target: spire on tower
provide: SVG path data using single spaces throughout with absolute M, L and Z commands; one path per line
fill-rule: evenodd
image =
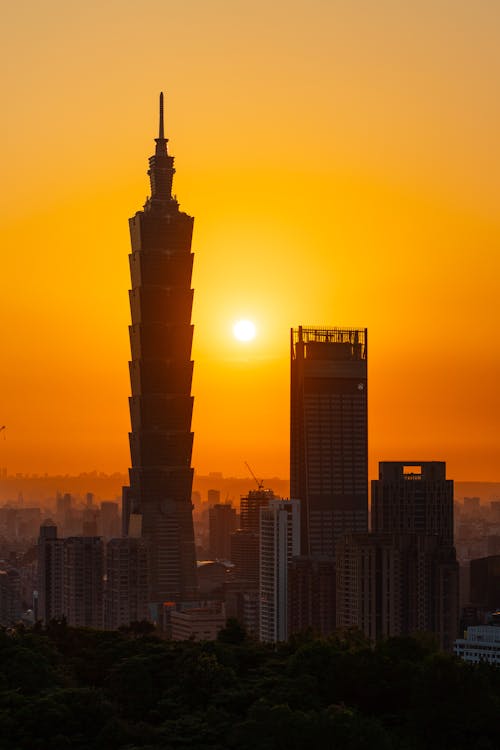
M 158 137 L 154 139 L 156 144 L 154 155 L 149 158 L 149 168 L 148 173 L 151 183 L 151 202 L 163 202 L 172 200 L 172 181 L 175 170 L 173 165 L 175 160 L 168 153 L 167 147 L 168 141 L 164 134 L 164 94 L 160 91 L 159 100 L 159 122 Z
M 161 91 L 159 101 L 159 140 L 164 140 L 164 95 Z

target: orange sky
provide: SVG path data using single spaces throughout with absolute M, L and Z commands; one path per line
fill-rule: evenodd
M 148 191 L 147 158 L 153 151 L 158 91 L 165 89 L 170 150 L 176 158 L 175 190 L 183 210 L 195 216 L 194 459 L 196 471 L 245 475 L 245 459 L 259 475 L 288 475 L 289 328 L 302 323 L 369 327 L 369 396 L 371 472 L 379 459 L 445 459 L 452 479 L 499 480 L 500 340 L 497 324 L 500 281 L 500 148 L 499 45 L 500 4 L 485 0 L 286 0 L 140 0 L 69 2 L 65 0 L 20 0 L 3 8 L 2 220 L 0 422 L 8 427 L 6 440 L 0 440 L 0 464 L 11 472 L 123 471 L 128 465 L 128 217 L 141 207 Z M 236 343 L 231 334 L 232 323 L 241 316 L 255 320 L 260 335 L 250 344 Z

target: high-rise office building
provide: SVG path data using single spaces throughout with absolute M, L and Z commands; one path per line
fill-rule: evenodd
M 149 546 L 151 603 L 189 600 L 197 596 L 196 566 L 191 497 L 193 473 L 191 466 L 193 435 L 191 428 L 193 400 L 191 393 L 192 372 L 191 349 L 193 330 L 191 315 L 193 296 L 191 281 L 193 258 L 191 251 L 193 218 L 179 210 L 179 205 L 172 191 L 174 160 L 167 152 L 167 140 L 164 136 L 163 99 L 160 95 L 160 121 L 155 153 L 148 161 L 152 195 L 130 221 L 131 246 L 130 262 L 132 285 L 130 300 L 132 323 L 130 330 L 131 353 L 130 372 L 132 394 L 130 400 L 131 425 L 130 444 L 131 450 L 130 489 L 125 494 L 125 512 L 134 516 L 134 535 L 137 519 L 141 517 L 142 535 Z
M 315 328 L 300 328 L 291 331 L 291 496 L 301 500 L 301 555 L 334 557 L 335 543 L 346 533 L 366 532 L 368 527 L 367 392 L 367 329 Z
M 372 480 L 372 531 L 381 533 L 420 534 L 434 534 L 438 536 L 442 545 L 453 547 L 453 480 L 446 479 L 446 463 L 439 461 L 424 462 L 409 461 L 405 462 L 379 462 L 379 480 Z
M 288 569 L 291 559 L 299 554 L 300 544 L 300 502 L 296 500 L 275 500 L 270 501 L 267 507 L 262 508 L 260 514 L 260 640 L 271 642 L 285 641 L 288 637 Z

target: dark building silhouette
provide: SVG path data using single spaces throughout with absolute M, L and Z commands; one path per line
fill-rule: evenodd
M 231 534 L 230 539 L 230 559 L 234 566 L 234 577 L 241 581 L 246 581 L 250 588 L 258 586 L 259 580 L 259 533 L 255 531 L 239 529 Z
M 16 569 L 9 565 L 0 564 L 0 626 L 7 627 L 17 623 L 20 620 L 22 612 L 21 591 L 21 579 L 20 572 Z
M 80 537 L 70 537 L 64 540 L 63 581 L 64 596 L 63 601 L 63 612 L 69 625 L 73 627 L 89 627 L 103 629 L 103 592 L 104 570 L 104 545 L 100 537 Z
M 230 537 L 230 559 L 234 566 L 232 574 L 233 581 L 226 586 L 226 610 L 228 617 L 235 617 L 241 622 L 249 633 L 258 636 L 260 627 L 260 596 L 259 592 L 260 574 L 260 510 L 269 506 L 269 502 L 277 499 L 272 489 L 264 489 L 260 484 L 258 490 L 251 490 L 245 495 L 240 497 L 240 528 L 233 532 Z
M 83 510 L 82 523 L 82 535 L 85 537 L 89 537 L 98 536 L 98 521 L 99 513 L 97 509 L 91 507 L 87 507 Z
M 426 630 L 436 635 L 442 648 L 450 651 L 458 629 L 459 603 L 459 568 L 453 543 L 453 481 L 446 478 L 446 462 L 379 462 L 379 480 L 372 480 L 372 534 L 346 538 L 338 562 L 337 585 L 337 624 L 342 626 L 357 624 L 372 638 L 404 634 Z
M 228 567 L 226 563 L 219 561 L 206 561 L 198 563 L 198 575 L 199 593 L 201 599 L 211 599 L 224 600 L 224 589 L 226 581 L 228 577 Z
M 374 532 L 426 534 L 435 534 L 439 536 L 441 545 L 453 546 L 453 480 L 446 479 L 446 463 L 437 461 L 427 462 L 379 462 L 379 480 L 372 480 L 372 528 Z
M 40 528 L 40 534 L 38 542 L 38 585 L 37 616 L 45 625 L 52 619 L 60 619 L 64 613 L 64 539 L 58 538 L 57 533 L 57 527 L 52 521 L 48 520 Z
M 231 504 L 227 503 L 224 504 L 218 503 L 209 508 L 209 541 L 210 553 L 215 559 L 230 560 L 230 535 L 238 528 L 238 516 L 236 510 Z
M 106 579 L 104 609 L 104 629 L 115 630 L 122 626 L 129 626 L 131 622 L 137 622 L 149 618 L 148 601 L 149 589 L 148 591 L 147 547 L 143 540 L 134 538 L 116 538 L 109 541 L 106 548 Z
M 271 500 L 276 499 L 274 492 L 270 489 L 259 488 L 258 490 L 250 490 L 247 495 L 240 497 L 240 529 L 259 533 L 260 523 L 260 509 L 267 506 Z
M 119 508 L 118 503 L 107 501 L 103 501 L 101 504 L 101 509 L 100 516 L 102 536 L 107 540 L 118 537 L 120 533 L 120 527 Z
M 288 567 L 288 635 L 311 628 L 316 635 L 326 636 L 332 633 L 336 628 L 335 563 L 332 558 L 316 558 L 301 556 L 292 558 Z
M 470 561 L 470 602 L 478 607 L 492 611 L 500 610 L 500 554 L 476 559 Z
M 260 509 L 268 506 L 270 501 L 277 499 L 273 490 L 260 487 L 256 490 L 250 490 L 247 495 L 241 496 L 240 501 L 240 528 L 232 533 L 230 539 L 230 558 L 234 566 L 234 577 L 240 581 L 245 581 L 249 588 L 258 587 L 259 583 L 259 545 L 260 523 Z
M 220 490 L 214 489 L 208 489 L 207 494 L 208 505 L 212 505 L 219 504 L 220 502 Z
M 417 632 L 429 632 L 435 635 L 442 649 L 451 651 L 458 629 L 458 566 L 453 548 L 440 545 L 438 535 L 373 533 L 346 536 L 337 546 L 336 572 L 337 603 L 337 627 L 357 627 L 373 640 L 387 637 L 411 635 Z
M 152 195 L 130 221 L 131 246 L 130 262 L 132 285 L 130 300 L 132 322 L 130 333 L 132 360 L 130 364 L 131 389 L 130 408 L 132 430 L 130 434 L 131 461 L 130 488 L 125 494 L 124 512 L 141 518 L 142 536 L 149 546 L 150 566 L 151 603 L 189 600 L 196 596 L 197 584 L 191 496 L 193 473 L 191 466 L 193 435 L 191 428 L 193 400 L 191 393 L 192 370 L 191 349 L 193 330 L 191 315 L 193 296 L 191 281 L 193 257 L 191 250 L 193 218 L 182 212 L 172 191 L 175 159 L 167 153 L 167 140 L 164 136 L 163 99 L 160 95 L 160 122 L 155 154 L 148 160 Z
M 291 497 L 301 500 L 301 555 L 334 557 L 335 544 L 344 534 L 368 531 L 367 394 L 367 329 L 317 328 L 300 328 L 291 331 Z

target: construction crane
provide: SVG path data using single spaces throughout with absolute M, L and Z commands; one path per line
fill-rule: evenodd
M 251 475 L 257 484 L 259 490 L 263 490 L 264 487 L 263 480 L 259 481 L 249 465 L 246 461 L 244 462 Z

